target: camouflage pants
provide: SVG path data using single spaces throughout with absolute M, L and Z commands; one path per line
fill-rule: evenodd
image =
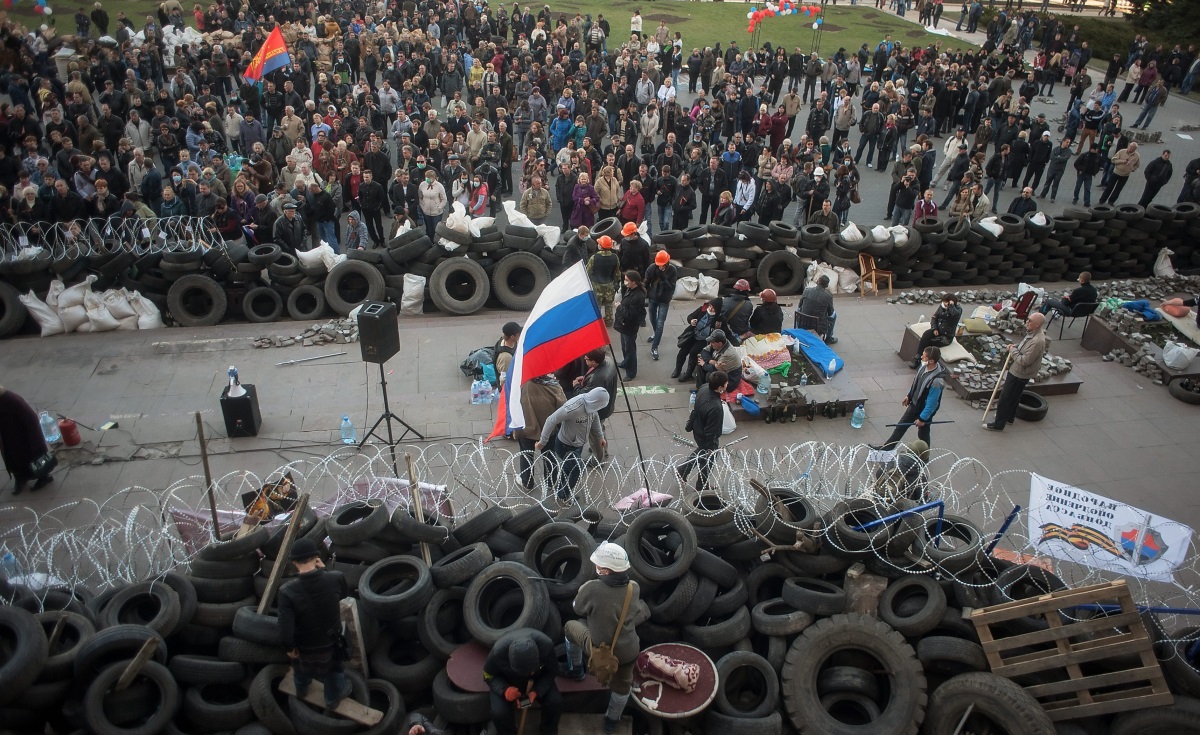
M 614 302 L 616 290 L 612 284 L 594 284 L 593 287 L 597 300 L 603 310 L 605 325 L 611 327 L 613 323 L 613 318 Z

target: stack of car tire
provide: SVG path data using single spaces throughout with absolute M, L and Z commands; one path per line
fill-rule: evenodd
M 436 245 L 420 227 L 397 237 L 384 248 L 349 252 L 347 259 L 329 271 L 320 263 L 308 267 L 275 245 L 217 245 L 205 251 L 180 249 L 140 255 L 112 242 L 107 252 L 56 260 L 44 255 L 29 261 L 0 261 L 0 338 L 22 329 L 27 313 L 16 297 L 31 290 L 43 299 L 54 277 L 72 285 L 90 274 L 97 275 L 94 291 L 123 286 L 140 292 L 183 327 L 212 326 L 230 316 L 271 323 L 284 317 L 307 322 L 333 314 L 344 316 L 364 300 L 401 300 L 406 273 L 427 278 L 425 308 L 456 315 L 469 315 L 488 305 L 516 310 L 530 310 L 546 284 L 560 270 L 566 239 L 550 250 L 534 227 L 483 227 L 478 237 L 452 230 L 443 223 L 436 228 Z M 781 297 L 802 291 L 809 263 L 819 261 L 858 271 L 860 254 L 872 255 L 879 269 L 893 271 L 893 288 L 951 288 L 1074 280 L 1082 270 L 1091 270 L 1094 280 L 1148 276 L 1160 249 L 1170 248 L 1176 270 L 1200 268 L 1200 205 L 1183 203 L 1174 205 L 1067 207 L 1063 215 L 1038 223 L 1030 216 L 999 215 L 1000 235 L 980 226 L 929 218 L 914 223 L 902 245 L 893 237 L 850 240 L 817 224 L 796 228 L 780 221 L 764 225 L 744 221 L 732 228 L 711 224 L 653 234 L 651 248 L 667 250 L 682 276 L 706 275 L 717 279 L 723 292 L 742 278 L 756 291 L 770 287 Z M 598 221 L 592 235 L 620 238 L 620 222 L 612 218 Z
M 408 710 L 422 709 L 457 726 L 480 726 L 489 719 L 488 695 L 459 690 L 449 680 L 445 663 L 459 645 L 474 640 L 488 647 L 513 627 L 531 627 L 561 641 L 563 622 L 576 617 L 571 600 L 595 570 L 587 559 L 598 543 L 610 539 L 626 548 L 651 617 L 637 628 L 643 646 L 679 640 L 701 647 L 717 664 L 721 679 L 714 703 L 694 724 L 706 732 L 770 735 L 786 731 L 832 733 L 855 723 L 885 733 L 952 732 L 967 709 L 1020 724 L 1020 732 L 1051 735 L 1055 729 L 1039 704 L 1018 686 L 992 674 L 973 627 L 961 611 L 1064 588 L 1058 577 L 1037 566 L 1014 565 L 985 555 L 980 531 L 969 520 L 951 515 L 938 519 L 894 514 L 914 503 L 852 499 L 821 512 L 799 492 L 776 488 L 770 505 L 735 510 L 714 494 L 688 495 L 674 508 L 642 509 L 616 519 L 557 516 L 536 505 L 518 508 L 488 507 L 457 526 L 434 514 L 419 523 L 402 505 L 392 512 L 378 499 L 337 506 L 326 519 L 310 512 L 300 519 L 299 535 L 324 546 L 331 569 L 344 573 L 357 604 L 371 679 L 352 674 L 353 698 L 385 713 L 383 723 L 366 730 L 277 692 L 288 666 L 274 609 L 256 610 L 281 551 L 284 528 L 262 529 L 200 549 L 187 570 L 94 593 L 81 587 L 47 593 L 43 601 L 21 588 L 0 588 L 9 605 L 0 607 L 0 640 L 8 641 L 0 660 L 0 715 L 7 730 L 39 733 L 48 724 L 59 732 L 138 733 L 394 733 Z M 1180 695 L 1175 710 L 1195 708 L 1200 683 L 1187 642 L 1160 646 L 1169 680 Z M 857 562 L 889 581 L 876 610 L 857 609 L 847 570 Z M 158 646 L 131 687 L 117 692 L 114 684 L 149 638 Z M 603 712 L 607 696 L 567 694 L 567 711 Z M 763 561 L 763 543 L 747 536 L 751 527 L 781 547 L 808 541 Z M 1014 632 L 1034 632 L 1046 623 L 1024 618 L 1011 624 Z M 1111 724 L 1114 735 L 1132 732 L 1121 716 Z M 430 551 L 432 565 L 422 561 L 421 543 Z

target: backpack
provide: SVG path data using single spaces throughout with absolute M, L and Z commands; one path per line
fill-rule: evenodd
M 497 379 L 494 366 L 495 358 L 495 349 L 489 346 L 479 348 L 471 352 L 459 365 L 460 369 L 466 377 L 477 379 L 485 378 L 487 373 L 486 368 L 491 368 L 491 377 L 489 381 L 496 385 Z

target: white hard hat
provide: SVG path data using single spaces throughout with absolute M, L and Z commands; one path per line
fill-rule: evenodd
M 825 170 L 819 166 L 814 169 L 814 176 L 825 176 Z
M 630 566 L 627 553 L 621 546 L 610 542 L 605 542 L 600 544 L 590 557 L 590 561 L 597 566 L 617 572 L 626 572 Z

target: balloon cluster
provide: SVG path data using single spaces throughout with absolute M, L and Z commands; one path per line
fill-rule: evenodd
M 35 0 L 35 4 L 32 11 L 36 14 L 49 16 L 53 14 L 52 10 L 47 4 L 47 0 Z M 0 0 L 4 9 L 12 9 L 16 3 L 16 0 Z
M 813 5 L 798 5 L 792 0 L 782 0 L 777 3 L 767 3 L 762 9 L 757 9 L 752 5 L 746 17 L 750 21 L 747 31 L 753 33 L 758 24 L 768 18 L 778 16 L 802 14 L 810 18 L 821 13 L 821 7 Z M 823 22 L 823 18 L 817 17 L 813 27 L 817 28 Z

